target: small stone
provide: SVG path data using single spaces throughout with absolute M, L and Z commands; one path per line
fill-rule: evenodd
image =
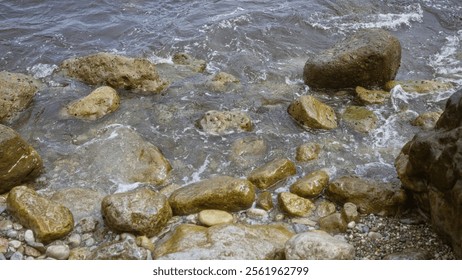
M 359 221 L 359 214 L 356 205 L 350 202 L 346 202 L 348 203 L 345 203 L 341 212 L 342 216 L 343 219 L 348 222 L 354 221 L 357 222 Z
M 233 222 L 233 216 L 229 213 L 225 211 L 219 210 L 203 210 L 199 212 L 198 217 L 200 223 L 206 226 L 212 226 L 220 224 L 231 223 Z
M 35 242 L 28 244 L 30 246 L 36 249 L 42 253 L 42 254 L 46 252 L 46 248 L 43 243 Z
M 297 147 L 296 154 L 296 160 L 302 162 L 307 162 L 313 160 L 318 159 L 319 154 L 321 149 L 321 145 L 314 143 L 306 143 Z
M 90 247 L 94 245 L 95 245 L 96 242 L 95 242 L 94 238 L 90 238 L 86 239 L 84 243 L 86 247 Z
M 426 130 L 429 130 L 433 128 L 436 124 L 442 113 L 443 112 L 426 112 L 421 114 L 410 123 L 414 126 L 419 126 Z
M 352 221 L 348 223 L 347 227 L 350 229 L 351 229 L 355 228 L 356 224 L 356 222 L 354 221 Z
M 14 247 L 12 248 L 18 249 L 21 245 L 22 243 L 20 241 L 16 240 L 13 240 L 9 241 L 9 246 Z
M 273 208 L 273 204 L 272 195 L 271 193 L 267 191 L 264 191 L 257 195 L 257 206 L 267 211 L 271 210 Z
M 36 258 L 42 255 L 42 253 L 36 249 L 30 246 L 25 246 L 24 253 L 26 256 L 30 256 Z
M 35 239 L 34 234 L 32 230 L 29 229 L 25 231 L 24 235 L 24 239 L 26 243 L 30 245 L 31 244 L 35 242 Z
M 278 182 L 287 178 L 292 175 L 296 174 L 296 168 L 295 164 L 291 161 L 285 158 L 277 158 L 266 164 L 255 169 L 249 174 L 248 179 L 251 182 L 257 187 L 264 190 L 272 186 Z
M 303 198 L 299 196 L 289 192 L 283 192 L 279 194 L 278 199 L 279 205 L 282 210 L 291 216 L 300 216 L 298 217 L 308 216 L 315 207 L 315 205 L 308 199 Z
M 382 237 L 382 235 L 380 233 L 371 231 L 368 233 L 368 237 L 372 240 L 377 241 L 381 239 Z
M 3 220 L 1 221 L 0 222 L 0 231 L 6 231 L 12 229 L 13 229 L 13 223 L 11 221 L 7 220 Z
M 301 224 L 313 227 L 314 227 L 318 224 L 316 222 L 308 218 L 292 218 L 291 221 L 292 223 L 297 224 Z
M 23 260 L 23 254 L 19 252 L 16 252 L 12 254 L 10 258 L 10 260 Z
M 68 245 L 70 248 L 74 248 L 80 246 L 82 239 L 80 235 L 76 233 L 73 233 L 68 239 Z
M 375 104 L 383 104 L 387 98 L 388 99 L 391 96 L 389 91 L 377 90 L 369 90 L 364 88 L 360 86 L 357 86 L 355 90 L 358 98 L 362 103 L 366 105 Z
M 266 142 L 264 140 L 254 136 L 250 136 L 235 140 L 232 145 L 230 159 L 237 164 L 242 167 L 249 167 L 253 166 L 255 162 L 259 159 L 263 158 L 266 154 L 267 146 Z
M 256 219 L 263 219 L 268 217 L 268 212 L 262 209 L 255 208 L 251 208 L 246 211 L 246 213 L 249 218 Z
M 330 233 L 336 233 L 345 232 L 347 228 L 347 224 L 346 223 L 343 219 L 340 213 L 335 213 L 319 219 L 318 224 L 319 222 L 320 229 Z
M 68 259 L 70 254 L 70 250 L 68 246 L 66 245 L 50 245 L 46 250 L 46 256 L 55 259 L 60 260 L 64 260 Z
M 304 127 L 308 128 L 319 129 L 333 129 L 337 127 L 337 120 L 335 112 L 331 107 L 323 103 L 317 99 L 312 96 L 308 95 L 306 96 L 302 96 L 298 99 L 291 103 L 288 109 L 288 113 L 299 123 Z
M 329 177 L 327 173 L 323 170 L 319 170 L 311 173 L 298 180 L 293 184 L 292 184 L 290 188 L 290 192 L 302 197 L 307 198 L 313 198 L 321 194 L 321 193 L 328 184 L 329 182 Z
M 425 93 L 440 92 L 449 90 L 453 88 L 453 85 L 449 83 L 446 83 L 433 80 L 409 80 L 401 81 L 394 80 L 387 82 L 385 86 L 386 90 L 390 90 L 399 84 L 403 89 L 404 91 L 408 92 Z
M 0 237 L 0 253 L 6 253 L 8 250 L 9 244 L 7 239 Z
M 336 206 L 334 203 L 327 201 L 322 201 L 317 205 L 316 210 L 316 215 L 319 217 L 323 217 L 327 216 L 336 212 Z
M 83 218 L 79 223 L 82 233 L 87 233 L 94 232 L 99 222 L 94 218 L 92 217 L 86 217 L 88 218 Z
M 21 224 L 15 223 L 13 225 L 13 229 L 18 231 L 24 228 L 23 227 Z
M 226 90 L 234 85 L 238 85 L 240 81 L 239 80 L 239 79 L 232 75 L 228 73 L 222 72 L 217 72 L 207 83 L 207 84 L 212 90 L 221 92 Z
M 204 72 L 206 68 L 206 63 L 204 60 L 196 59 L 185 53 L 175 53 L 172 58 L 172 60 L 175 64 L 182 65 L 189 67 L 192 71 L 200 73 Z
M 250 118 L 245 112 L 237 111 L 219 111 L 213 110 L 205 113 L 205 115 L 199 120 L 198 124 L 201 129 L 205 132 L 209 134 L 215 135 L 219 135 L 228 134 L 235 131 L 241 132 L 242 131 L 251 131 L 253 127 L 252 122 Z
M 154 244 L 151 241 L 148 237 L 144 236 L 139 236 L 136 238 L 136 242 L 137 246 L 147 249 L 149 252 L 153 252 L 155 248 Z
M 367 133 L 376 128 L 378 120 L 377 116 L 371 111 L 366 108 L 359 106 L 349 106 L 345 111 L 342 116 L 344 121 L 355 130 L 362 133 Z
M 69 256 L 68 260 L 88 260 L 91 253 L 90 249 L 85 247 L 79 247 L 71 250 Z
M 13 229 L 9 229 L 6 233 L 6 236 L 11 239 L 17 239 L 18 237 L 18 231 L 17 231 Z
M 66 107 L 67 113 L 71 116 L 81 119 L 88 120 L 95 120 L 103 117 L 106 115 L 115 111 L 119 108 L 120 104 L 120 99 L 116 91 L 112 88 L 108 86 L 105 86 L 97 88 L 88 95 L 78 100 L 73 102 Z

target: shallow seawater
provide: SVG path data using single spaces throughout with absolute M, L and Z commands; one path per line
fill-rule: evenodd
M 245 178 L 252 169 L 277 157 L 287 157 L 294 160 L 296 147 L 305 142 L 317 142 L 322 148 L 319 159 L 308 163 L 297 163 L 298 177 L 319 169 L 326 169 L 332 178 L 348 174 L 397 183 L 394 161 L 403 145 L 422 129 L 409 124 L 418 114 L 444 108 L 445 100 L 454 92 L 462 87 L 462 3 L 456 0 L 386 1 L 353 0 L 345 1 L 158 1 L 95 1 L 0 1 L 0 70 L 31 74 L 44 84 L 29 108 L 10 124 L 42 154 L 46 171 L 39 180 L 45 190 L 80 186 L 109 191 L 125 191 L 139 185 L 90 170 L 91 166 L 76 163 L 83 145 L 109 128 L 119 126 L 133 128 L 146 140 L 159 147 L 174 167 L 168 182 L 183 185 L 219 174 Z M 347 106 L 355 104 L 353 96 L 346 91 L 331 95 L 311 91 L 302 81 L 303 65 L 308 58 L 362 28 L 384 28 L 399 38 L 403 49 L 402 62 L 397 79 L 432 79 L 452 83 L 455 87 L 448 91 L 423 95 L 408 93 L 399 88 L 392 89 L 392 97 L 386 104 L 366 106 L 378 116 L 378 127 L 368 134 L 357 133 L 342 122 L 333 131 L 307 131 L 295 123 L 286 112 L 291 101 L 304 94 L 312 94 L 335 108 L 339 117 Z M 171 63 L 172 55 L 182 51 L 207 62 L 206 72 L 177 81 L 162 95 L 142 95 L 128 91 L 121 91 L 121 109 L 97 121 L 88 122 L 64 117 L 61 111 L 68 103 L 89 93 L 92 87 L 60 75 L 57 70 L 63 59 L 90 54 L 101 51 L 136 57 L 144 57 L 156 63 Z M 216 136 L 204 134 L 194 123 L 208 110 L 243 110 L 251 117 L 254 125 L 253 131 Z M 256 137 L 266 142 L 266 154 L 244 167 L 232 160 L 232 143 L 243 137 Z M 240 79 L 241 85 L 232 91 L 217 92 L 203 86 L 207 77 L 219 71 L 230 73 Z M 285 182 L 276 192 L 286 189 L 290 182 Z

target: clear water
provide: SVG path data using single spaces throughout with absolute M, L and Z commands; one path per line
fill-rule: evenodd
M 253 168 L 277 157 L 287 157 L 294 160 L 296 147 L 305 142 L 318 142 L 322 147 L 320 158 L 309 163 L 297 163 L 299 176 L 324 167 L 333 178 L 341 175 L 352 174 L 384 181 L 397 182 L 394 160 L 401 148 L 419 129 L 408 124 L 419 113 L 444 108 L 445 100 L 455 91 L 462 88 L 462 4 L 459 0 L 381 1 L 359 0 L 337 1 L 303 0 L 285 1 L 148 1 L 144 0 L 120 1 L 85 0 L 79 1 L 11 1 L 0 1 L 0 70 L 28 73 L 43 81 L 45 86 L 40 90 L 31 107 L 10 125 L 21 133 L 42 155 L 46 169 L 40 180 L 44 189 L 50 190 L 78 186 L 111 191 L 123 191 L 140 185 L 132 182 L 125 182 L 115 174 L 99 174 L 82 163 L 82 146 L 105 130 L 120 126 L 130 127 L 161 149 L 174 168 L 167 183 L 185 184 L 217 174 L 246 177 Z M 308 58 L 361 28 L 385 28 L 400 39 L 404 53 L 397 79 L 435 79 L 453 83 L 454 90 L 426 95 L 409 94 L 396 89 L 388 104 L 367 106 L 380 118 L 378 127 L 367 135 L 357 133 L 342 123 L 333 131 L 304 131 L 285 112 L 290 102 L 301 95 L 310 93 L 334 107 L 338 115 L 355 100 L 348 94 L 328 95 L 312 92 L 302 82 L 303 65 Z M 148 96 L 121 91 L 122 104 L 118 111 L 99 120 L 90 122 L 64 118 L 59 112 L 66 104 L 89 93 L 91 87 L 59 75 L 56 70 L 64 59 L 101 51 L 146 58 L 154 62 L 170 62 L 174 53 L 185 52 L 208 63 L 206 73 L 175 82 L 165 94 Z M 223 110 L 239 109 L 248 112 L 255 125 L 254 131 L 217 136 L 205 135 L 193 125 L 207 110 Z M 231 159 L 231 147 L 235 139 L 254 135 L 267 141 L 267 153 L 249 166 L 241 166 Z M 233 92 L 217 93 L 202 85 L 206 77 L 219 71 L 231 73 L 240 79 L 242 86 Z M 276 191 L 287 188 L 288 181 Z

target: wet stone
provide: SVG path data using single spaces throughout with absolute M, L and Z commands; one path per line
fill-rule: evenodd
M 246 113 L 239 111 L 219 111 L 213 110 L 205 113 L 205 115 L 198 121 L 198 125 L 204 132 L 209 134 L 216 135 L 228 134 L 234 132 L 251 131 L 253 127 L 252 126 L 252 122 L 250 118 Z
M 321 150 L 321 146 L 319 144 L 313 143 L 305 143 L 297 147 L 296 154 L 296 160 L 302 162 L 306 162 L 317 159 Z
M 345 111 L 342 116 L 343 120 L 344 121 L 355 130 L 363 133 L 367 133 L 376 128 L 378 119 L 376 115 L 371 111 L 363 107 L 359 106 L 349 106 Z
M 320 202 L 319 202 L 316 207 L 316 215 L 319 217 L 323 217 L 327 216 L 336 212 L 336 206 L 335 204 L 325 200 Z
M 345 232 L 347 228 L 347 224 L 345 220 L 342 217 L 340 213 L 333 213 L 333 214 L 320 218 L 318 222 L 319 224 L 320 229 L 321 229 L 327 232 L 335 234 L 336 233 L 340 233 Z
M 36 249 L 32 247 L 28 246 L 25 246 L 24 251 L 24 255 L 29 256 L 36 258 L 37 258 L 42 255 L 42 253 Z
M 341 212 L 343 219 L 348 223 L 352 221 L 357 222 L 359 221 L 359 214 L 357 210 L 357 206 L 354 204 L 350 202 L 348 202 L 344 204 L 344 205 Z
M 209 209 L 211 210 L 203 210 L 198 214 L 198 218 L 200 223 L 206 226 L 212 226 L 220 224 L 231 223 L 233 222 L 233 216 L 229 213 L 225 211 L 217 210 L 213 210 Z
M 302 96 L 290 104 L 288 108 L 288 113 L 300 124 L 304 127 L 316 129 L 333 129 L 337 127 L 337 121 L 335 113 L 333 109 L 329 106 L 323 103 L 317 99 L 311 96 L 307 95 L 308 96 Z
M 66 110 L 68 115 L 81 119 L 88 120 L 95 120 L 103 117 L 106 115 L 115 111 L 119 108 L 120 104 L 120 99 L 116 91 L 112 88 L 107 86 L 97 88 L 88 95 L 66 106 Z
M 155 247 L 154 245 L 148 237 L 144 236 L 140 236 L 136 237 L 136 243 L 138 247 L 144 248 L 149 251 L 152 252 L 154 251 Z
M 24 257 L 22 253 L 18 252 L 14 252 L 10 257 L 10 260 L 23 260 Z
M 262 166 L 255 169 L 249 174 L 248 179 L 251 182 L 257 187 L 264 190 L 272 186 L 278 182 L 287 178 L 292 175 L 296 174 L 296 169 L 295 164 L 291 161 L 287 159 L 283 158 L 278 158 Z
M 1 237 L 0 238 L 0 253 L 6 253 L 8 250 L 8 245 L 9 247 L 8 241 L 9 240 Z
M 417 117 L 411 122 L 412 125 L 422 127 L 423 129 L 428 130 L 433 129 L 436 124 L 442 113 L 443 112 L 426 112 L 421 114 Z
M 291 192 L 305 198 L 313 198 L 321 194 L 321 193 L 327 186 L 329 182 L 329 177 L 327 173 L 323 170 L 319 170 L 311 173 L 298 180 L 293 184 L 292 184 L 290 188 L 290 192 Z
M 175 53 L 172 58 L 173 63 L 180 65 L 184 65 L 188 67 L 195 72 L 201 73 L 205 71 L 206 67 L 206 62 L 203 60 L 193 58 L 193 57 L 186 53 Z
M 286 213 L 290 216 L 296 216 L 301 217 L 310 215 L 315 206 L 309 199 L 306 199 L 292 193 L 288 192 L 283 192 L 279 194 L 278 199 L 279 207 Z
M 257 197 L 257 206 L 264 210 L 268 211 L 272 209 L 273 207 L 273 202 L 272 195 L 271 193 L 267 191 L 262 191 L 264 192 L 259 193 Z
M 390 90 L 396 86 L 400 85 L 404 91 L 408 92 L 417 93 L 425 93 L 440 92 L 449 90 L 453 88 L 453 85 L 449 83 L 441 82 L 433 80 L 410 80 L 400 81 L 395 80 L 387 82 L 385 86 L 386 90 Z
M 227 90 L 231 90 L 241 83 L 240 82 L 239 79 L 232 75 L 228 73 L 223 72 L 219 72 L 214 75 L 211 78 L 207 83 L 207 86 L 212 90 L 220 92 L 223 92 Z
M 116 242 L 100 245 L 87 259 L 98 260 L 146 260 L 147 256 L 147 252 L 146 249 L 137 246 L 134 240 L 128 240 L 120 242 Z
M 267 149 L 266 142 L 262 139 L 255 137 L 251 136 L 251 137 L 240 138 L 233 142 L 231 150 L 231 154 L 230 158 L 236 163 L 240 166 L 248 167 L 253 165 L 252 164 L 256 161 L 264 156 Z
M 377 90 L 369 90 L 359 86 L 357 86 L 355 90 L 358 98 L 361 103 L 365 105 L 376 104 L 383 104 L 391 96 L 389 91 Z

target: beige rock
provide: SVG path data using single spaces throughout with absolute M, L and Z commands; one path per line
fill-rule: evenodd
M 71 250 L 70 251 L 70 252 L 68 260 L 89 260 L 90 258 L 91 252 L 89 248 L 85 247 L 79 247 Z
M 196 59 L 185 53 L 177 53 L 173 55 L 172 60 L 175 64 L 183 65 L 188 66 L 192 71 L 197 72 L 201 73 L 205 71 L 206 67 L 206 62 L 203 60 Z
M 290 192 L 302 197 L 307 198 L 313 198 L 321 194 L 321 193 L 327 186 L 329 182 L 329 176 L 326 172 L 322 170 L 318 170 L 309 174 L 298 180 L 293 184 L 292 184 L 290 188 Z
M 196 213 L 202 210 L 209 209 L 214 209 L 228 211 L 237 211 L 246 209 L 252 206 L 255 199 L 255 188 L 252 183 L 244 179 L 234 178 L 226 176 L 218 176 L 185 186 L 173 192 L 169 199 L 174 215 L 184 215 Z
M 344 204 L 344 205 L 341 212 L 342 218 L 348 223 L 352 221 L 357 222 L 359 222 L 359 214 L 357 210 L 357 206 L 354 204 L 350 202 L 348 202 Z
M 377 90 L 369 90 L 362 87 L 361 86 L 357 86 L 355 90 L 359 101 L 366 105 L 375 104 L 383 104 L 386 100 L 390 98 L 390 93 L 389 91 Z
M 56 239 L 62 238 L 72 231 L 74 224 L 74 220 L 72 214 L 69 209 L 61 205 L 55 203 L 43 197 L 38 195 L 35 191 L 24 186 L 19 186 L 12 189 L 9 194 L 7 201 L 8 205 L 8 211 L 23 225 L 33 230 L 36 237 L 43 242 L 50 242 Z
M 172 211 L 166 197 L 146 188 L 140 188 L 132 191 L 110 195 L 105 197 L 102 202 L 102 212 L 107 226 L 112 229 L 119 232 L 127 232 L 139 235 L 144 235 L 151 237 L 160 232 L 172 216 Z
M 230 155 L 231 160 L 238 164 L 240 166 L 248 167 L 264 156 L 267 149 L 266 141 L 257 137 L 252 136 L 250 137 L 246 137 L 238 139 L 233 142 L 231 150 L 231 157 Z
M 238 85 L 240 81 L 239 80 L 239 79 L 232 75 L 224 72 L 219 72 L 212 76 L 212 78 L 208 82 L 207 84 L 212 90 L 217 91 L 224 91 L 228 89 L 232 89 L 233 85 Z
M 28 107 L 32 100 L 38 90 L 40 84 L 38 80 L 26 75 L 18 73 L 13 73 L 4 71 L 0 71 L 0 123 L 1 123 L 14 117 L 21 111 Z
M 439 92 L 449 90 L 453 88 L 453 85 L 449 83 L 440 82 L 433 80 L 414 80 L 398 81 L 394 80 L 386 83 L 385 88 L 388 91 L 395 87 L 395 86 L 400 85 L 405 92 L 426 93 Z
M 244 131 L 252 131 L 252 123 L 250 117 L 246 113 L 238 111 L 217 111 L 213 110 L 205 113 L 205 115 L 199 120 L 198 124 L 201 129 L 205 132 L 209 134 L 216 135 L 228 134 L 237 131 L 237 132 Z
M 144 248 L 152 252 L 154 251 L 155 247 L 153 243 L 151 241 L 147 236 L 139 236 L 137 237 L 136 238 L 136 242 L 137 246 Z
M 295 164 L 291 161 L 287 159 L 283 158 L 277 158 L 266 164 L 253 170 L 248 176 L 248 180 L 253 183 L 257 187 L 261 189 L 266 189 L 270 187 L 280 181 L 285 179 L 290 176 L 296 174 L 296 169 Z
M 421 114 L 415 119 L 410 123 L 415 126 L 419 126 L 426 130 L 429 130 L 433 128 L 436 124 L 442 113 L 441 111 L 439 112 L 426 112 Z
M 203 210 L 198 214 L 198 218 L 200 223 L 206 226 L 212 226 L 220 224 L 232 223 L 233 221 L 233 216 L 229 213 L 225 211 L 220 210 L 206 209 L 208 210 Z
M 291 103 L 288 109 L 288 113 L 298 122 L 305 127 L 316 129 L 333 129 L 337 127 L 337 122 L 335 113 L 333 109 L 312 96 L 301 96 L 300 98 Z
M 343 219 L 341 214 L 339 213 L 334 213 L 327 216 L 320 218 L 318 222 L 319 224 L 320 229 L 333 234 L 344 232 L 347 230 L 347 222 Z
M 397 186 L 385 183 L 380 183 L 369 180 L 346 176 L 334 180 L 328 187 L 326 193 L 329 199 L 341 205 L 347 202 L 351 202 L 358 206 L 359 212 L 367 214 L 371 213 L 381 215 L 393 215 L 399 212 L 403 208 L 406 201 L 406 195 L 404 190 Z
M 22 139 L 21 136 L 12 129 L 6 126 L 0 124 L 0 194 L 7 192 L 12 188 L 24 182 L 26 182 L 35 178 L 40 174 L 43 166 L 41 158 L 35 149 Z
M 8 250 L 9 245 L 8 241 L 9 240 L 1 237 L 0 238 L 0 253 L 6 253 Z
M 327 216 L 336 212 L 336 206 L 334 203 L 324 200 L 320 202 L 317 201 L 316 208 L 316 215 L 321 218 Z
M 70 115 L 80 119 L 91 120 L 95 120 L 103 117 L 106 115 L 115 111 L 119 108 L 120 103 L 120 99 L 116 91 L 112 88 L 108 86 L 105 86 L 97 88 L 88 95 L 78 100 L 73 102 L 66 107 L 67 113 Z
M 316 206 L 308 199 L 303 198 L 299 196 L 289 192 L 283 192 L 278 195 L 278 199 L 279 207 L 286 213 L 290 216 L 296 216 L 301 217 L 310 215 Z
M 305 162 L 317 159 L 321 150 L 321 148 L 319 144 L 313 143 L 306 143 L 297 147 L 296 154 L 296 160 L 298 161 Z
M 131 58 L 108 53 L 98 53 L 78 58 L 73 58 L 65 60 L 61 65 L 61 69 L 65 71 L 70 77 L 73 77 L 92 85 L 107 85 L 117 89 L 121 88 L 133 90 L 139 90 L 143 92 L 159 93 L 168 87 L 169 83 L 158 76 L 155 65 L 148 60 L 143 58 Z
M 279 259 L 283 258 L 284 243 L 294 234 L 281 225 L 255 225 L 225 224 L 214 226 L 208 228 L 195 225 L 183 224 L 178 226 L 172 234 L 158 242 L 154 254 L 155 258 L 164 259 L 211 259 L 215 260 L 232 259 L 247 259 L 252 260 Z
M 349 106 L 342 115 L 342 119 L 350 126 L 355 130 L 363 133 L 367 133 L 376 128 L 378 119 L 376 115 L 371 111 L 363 107 L 357 106 Z
M 81 188 L 69 188 L 67 189 L 62 189 L 58 190 L 51 196 L 50 200 L 66 207 L 70 210 L 73 216 L 76 223 L 77 223 L 82 219 L 88 217 L 94 217 L 101 220 L 102 219 L 101 212 L 101 202 L 104 198 L 104 194 L 94 190 Z
M 273 208 L 273 204 L 272 195 L 271 193 L 267 191 L 264 191 L 257 195 L 257 206 L 267 211 L 271 210 Z

